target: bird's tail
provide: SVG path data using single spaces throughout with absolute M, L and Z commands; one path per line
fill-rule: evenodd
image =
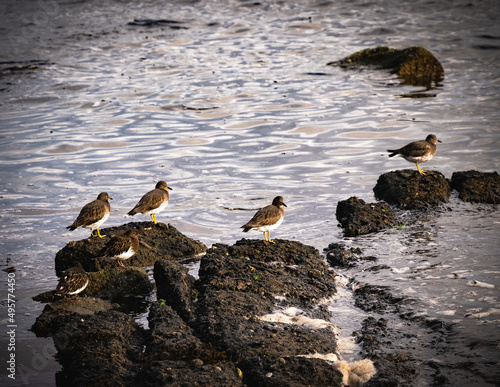
M 137 213 L 134 208 L 133 210 L 132 208 L 132 210 L 128 212 L 128 215 L 132 216 L 136 214 Z
M 240 227 L 243 228 L 243 232 L 247 232 L 252 229 L 252 228 L 245 225 Z
M 73 226 L 75 225 L 72 225 L 65 227 L 71 231 L 73 231 L 78 227 Z
M 391 152 L 391 154 L 389 154 L 389 157 L 393 157 L 397 155 L 398 153 L 397 151 L 393 150 L 387 150 L 387 152 Z

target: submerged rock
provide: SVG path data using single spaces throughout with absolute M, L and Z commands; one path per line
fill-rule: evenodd
M 363 252 L 361 248 L 349 248 L 344 245 L 340 243 L 331 243 L 324 251 L 326 254 L 326 258 L 329 264 L 334 267 L 350 268 L 355 266 L 357 262 L 362 260 L 367 261 L 374 261 L 378 258 L 371 256 L 363 256 L 362 253 Z
M 133 222 L 117 227 L 101 229 L 101 234 L 106 235 L 105 239 L 95 238 L 89 238 L 74 242 L 70 242 L 55 255 L 55 267 L 58 274 L 70 267 L 73 261 L 79 261 L 87 272 L 117 267 L 118 263 L 114 260 L 107 258 L 98 258 L 99 254 L 110 238 L 120 235 L 133 228 L 139 230 L 140 249 L 138 253 L 123 262 L 124 266 L 142 266 L 153 265 L 156 260 L 160 259 L 179 260 L 198 255 L 206 251 L 205 245 L 184 235 L 172 226 L 161 223 L 155 224 L 151 222 Z
M 422 175 L 416 170 L 399 170 L 386 173 L 379 177 L 376 185 L 373 189 L 376 198 L 385 201 L 390 204 L 395 204 L 405 209 L 426 209 L 430 207 L 434 207 L 440 204 L 448 201 L 450 193 L 450 186 L 448 182 L 440 172 L 432 171 L 426 171 L 426 175 Z
M 451 181 L 451 188 L 457 190 L 459 193 L 459 198 L 468 202 L 480 202 L 494 204 L 500 204 L 500 175 L 496 172 L 488 173 L 471 170 L 472 171 L 456 172 L 453 173 Z
M 366 234 L 384 229 L 395 225 L 395 218 L 393 210 L 386 203 L 365 203 L 363 200 L 356 197 L 352 197 L 346 200 L 340 201 L 337 206 L 336 213 L 337 219 L 343 227 L 345 236 L 350 237 Z
M 420 47 L 411 47 L 404 49 L 394 49 L 384 46 L 362 50 L 338 61 L 328 63 L 328 65 L 336 65 L 342 67 L 356 68 L 360 66 L 372 66 L 379 69 L 389 70 L 391 73 L 396 74 L 403 80 L 403 84 L 410 85 L 430 87 L 432 83 L 436 84 L 442 81 L 444 77 L 444 69 L 434 55 L 424 48 Z

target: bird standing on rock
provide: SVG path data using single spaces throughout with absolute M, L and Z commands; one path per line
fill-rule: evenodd
M 169 194 L 167 190 L 171 190 L 171 188 L 167 186 L 167 183 L 163 181 L 159 181 L 156 185 L 155 189 L 146 193 L 140 200 L 136 205 L 128 214 L 132 216 L 138 213 L 149 214 L 156 225 L 156 214 L 160 212 L 165 209 L 168 204 L 169 200 Z
M 122 261 L 130 258 L 138 252 L 139 248 L 139 231 L 136 229 L 131 229 L 124 234 L 111 239 L 101 251 L 98 255 L 99 259 L 104 257 L 113 259 L 117 259 L 118 264 L 123 267 Z
M 110 212 L 110 204 L 108 200 L 113 200 L 106 192 L 103 192 L 98 195 L 97 199 L 85 205 L 81 210 L 77 218 L 72 225 L 65 227 L 72 231 L 79 227 L 90 228 L 92 237 L 96 236 L 100 238 L 106 237 L 105 235 L 101 235 L 99 231 L 99 226 L 105 222 L 109 216 Z M 97 231 L 94 236 L 93 230 L 95 227 Z
M 410 162 L 416 163 L 417 168 L 420 174 L 423 175 L 426 173 L 420 168 L 419 164 L 428 161 L 433 157 L 436 152 L 437 148 L 436 143 L 441 142 L 434 134 L 430 134 L 423 140 L 412 142 L 401 148 L 394 150 L 386 150 L 390 152 L 389 157 L 393 157 L 399 155 L 405 159 Z
M 72 263 L 72 267 L 63 272 L 63 275 L 60 280 L 56 288 L 55 293 L 62 296 L 70 295 L 74 295 L 79 293 L 83 291 L 87 286 L 89 281 L 87 274 L 83 268 L 80 262 L 75 261 Z
M 283 221 L 285 213 L 284 207 L 287 207 L 282 196 L 278 196 L 273 199 L 272 204 L 258 210 L 251 220 L 240 228 L 243 228 L 243 232 L 247 232 L 252 229 L 263 232 L 264 234 L 265 242 L 275 243 L 270 236 L 270 231 L 276 229 Z

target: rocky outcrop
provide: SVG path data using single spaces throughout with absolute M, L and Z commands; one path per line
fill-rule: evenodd
M 440 172 L 432 171 L 426 171 L 425 175 L 421 175 L 417 170 L 399 170 L 386 173 L 380 176 L 373 190 L 377 199 L 382 200 L 390 204 L 394 204 L 405 209 L 427 209 L 448 201 L 450 193 L 450 187 L 448 182 Z
M 468 202 L 478 202 L 494 204 L 500 204 L 500 175 L 496 172 L 488 173 L 475 171 L 471 170 L 472 171 L 456 172 L 453 173 L 451 181 L 451 188 L 459 192 L 459 198 Z
M 180 233 L 175 227 L 161 223 L 155 224 L 151 222 L 131 222 L 118 227 L 101 229 L 101 234 L 106 235 L 105 239 L 95 238 L 89 238 L 70 242 L 55 255 L 55 267 L 58 275 L 72 265 L 72 261 L 79 261 L 85 270 L 89 272 L 117 267 L 117 261 L 107 258 L 99 258 L 99 253 L 110 239 L 131 229 L 139 229 L 140 251 L 128 260 L 123 261 L 124 266 L 138 266 L 142 267 L 154 264 L 158 259 L 179 260 L 197 255 L 206 251 L 205 245 Z
M 395 218 L 393 210 L 386 203 L 365 203 L 363 200 L 356 197 L 352 197 L 346 200 L 341 201 L 337 204 L 336 217 L 344 230 L 344 235 L 348 237 L 356 236 L 366 234 L 384 229 L 395 225 Z
M 328 65 L 334 65 L 346 68 L 358 68 L 361 66 L 371 66 L 377 69 L 389 70 L 391 74 L 396 74 L 403 80 L 403 84 L 429 87 L 433 84 L 440 83 L 444 77 L 444 69 L 434 55 L 424 48 L 420 47 L 411 47 L 404 49 L 394 49 L 383 46 L 359 51 L 338 61 L 328 63 Z
M 148 319 L 150 329 L 144 329 L 118 306 L 98 298 L 78 296 L 59 300 L 47 305 L 32 329 L 38 336 L 52 336 L 64 368 L 57 376 L 59 383 L 66 385 L 184 385 L 241 386 L 245 385 L 290 386 L 316 385 L 339 386 L 347 380 L 368 380 L 375 372 L 372 361 L 366 360 L 363 367 L 337 361 L 338 351 L 335 328 L 330 322 L 331 312 L 323 301 L 337 294 L 334 275 L 315 248 L 300 243 L 276 239 L 274 244 L 266 244 L 261 240 L 242 239 L 232 246 L 218 244 L 212 247 L 201 260 L 199 279 L 195 280 L 181 264 L 171 260 L 160 260 L 155 263 L 154 274 L 159 301 L 150 307 Z M 140 270 L 133 268 L 119 269 L 119 271 Z M 119 290 L 121 283 L 114 283 Z

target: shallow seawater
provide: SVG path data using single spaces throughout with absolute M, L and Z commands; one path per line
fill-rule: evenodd
M 244 236 L 239 227 L 276 195 L 283 195 L 288 206 L 285 221 L 271 236 L 311 244 L 320 250 L 344 238 L 335 218 L 336 203 L 351 196 L 374 202 L 373 189 L 380 173 L 414 167 L 401 158 L 389 159 L 385 150 L 435 133 L 442 141 L 435 157 L 422 168 L 439 170 L 449 179 L 453 172 L 473 169 L 487 172 L 500 171 L 500 67 L 500 5 L 493 1 L 403 3 L 392 0 L 379 2 L 221 1 L 71 2 L 4 1 L 1 7 L 6 19 L 1 38 L 2 67 L 26 66 L 0 76 L 0 148 L 1 204 L 0 241 L 3 268 L 16 266 L 16 343 L 20 370 L 15 384 L 54 385 L 57 369 L 50 340 L 38 339 L 28 330 L 45 305 L 33 302 L 30 297 L 55 287 L 54 256 L 68 241 L 87 237 L 87 230 L 66 231 L 82 206 L 106 190 L 112 198 L 112 214 L 104 226 L 118 225 L 133 220 L 125 213 L 160 179 L 172 186 L 170 205 L 157 218 L 209 246 L 215 243 L 231 244 Z M 368 262 L 344 273 L 356 282 L 388 286 L 392 293 L 412 298 L 407 307 L 412 314 L 453 325 L 454 335 L 448 349 L 457 356 L 437 359 L 452 366 L 465 359 L 477 364 L 477 383 L 500 379 L 498 360 L 500 356 L 500 237 L 500 216 L 497 206 L 464 203 L 455 196 L 430 218 L 377 234 L 345 240 L 346 244 L 363 248 L 385 268 L 374 272 Z M 445 67 L 445 81 L 432 90 L 400 85 L 396 77 L 377 71 L 347 71 L 325 65 L 361 49 L 382 45 L 398 48 L 421 46 L 432 52 Z M 344 338 L 359 327 L 365 314 L 356 309 L 347 288 L 338 302 L 340 313 L 332 313 L 332 323 L 340 327 Z M 136 20 L 173 20 L 181 23 L 146 26 L 128 24 Z M 429 372 L 422 372 L 415 385 L 429 383 Z M 4 300 L 0 320 L 5 328 L 8 319 Z M 0 361 L 8 357 L 2 337 Z M 2 283 L 7 285 L 7 273 L 1 271 Z M 404 98 L 413 94 L 428 98 Z M 427 348 L 429 357 L 439 356 Z M 249 237 L 263 238 L 258 232 Z

